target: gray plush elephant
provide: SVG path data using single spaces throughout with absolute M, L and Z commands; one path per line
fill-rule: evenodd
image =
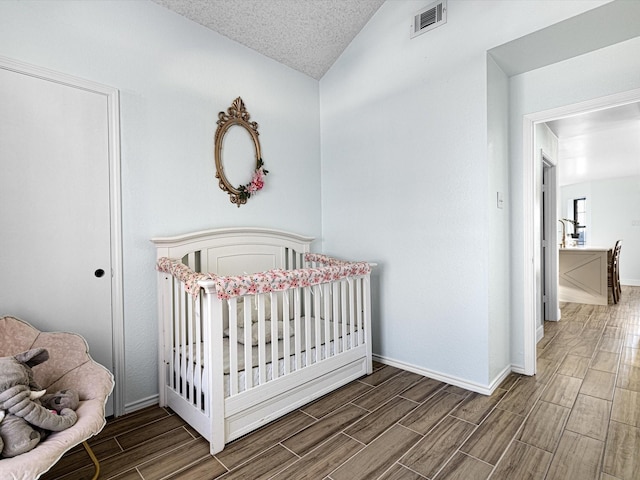
M 43 348 L 37 348 L 19 354 L 13 357 L 0 357 L 0 457 L 13 457 L 33 449 L 44 437 L 46 431 L 60 431 L 70 427 L 77 421 L 77 414 L 70 408 L 60 408 L 59 413 L 55 407 L 57 399 L 64 397 L 64 405 L 77 406 L 77 395 L 70 400 L 67 390 L 61 397 L 54 394 L 43 397 L 46 392 L 35 382 L 31 368 L 47 360 L 49 356 L 47 350 Z M 52 406 L 52 411 L 41 404 L 41 396 Z

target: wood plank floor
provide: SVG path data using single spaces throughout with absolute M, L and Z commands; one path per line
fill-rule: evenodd
M 562 304 L 562 321 L 545 324 L 545 335 L 538 345 L 538 373 L 534 378 L 511 374 L 490 398 L 408 372 L 378 364 L 373 374 L 348 385 L 231 444 L 215 457 L 208 455 L 208 444 L 174 413 L 155 406 L 108 422 L 103 432 L 90 442 L 102 465 L 102 478 L 123 480 L 196 479 L 288 479 L 475 480 L 494 479 L 640 480 L 640 287 L 624 287 L 620 304 L 604 307 L 574 304 Z M 44 479 L 89 479 L 94 473 L 83 450 L 70 451 Z

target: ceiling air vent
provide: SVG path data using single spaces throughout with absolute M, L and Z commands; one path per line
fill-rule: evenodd
M 412 38 L 435 28 L 447 22 L 447 9 L 446 0 L 439 0 L 418 11 L 414 16 L 411 29 L 410 36 Z

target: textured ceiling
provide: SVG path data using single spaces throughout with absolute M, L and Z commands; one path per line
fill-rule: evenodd
M 316 79 L 321 78 L 382 4 L 385 0 L 152 0 L 157 3 L 189 19 L 205 26 L 262 54 Z

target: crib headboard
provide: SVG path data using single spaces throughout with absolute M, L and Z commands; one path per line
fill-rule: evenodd
M 207 230 L 170 237 L 158 237 L 152 239 L 157 251 L 156 259 L 164 257 L 180 259 L 194 271 L 222 275 L 244 275 L 278 268 L 290 269 L 303 267 L 302 256 L 309 251 L 313 238 L 279 230 L 250 227 L 236 227 Z

